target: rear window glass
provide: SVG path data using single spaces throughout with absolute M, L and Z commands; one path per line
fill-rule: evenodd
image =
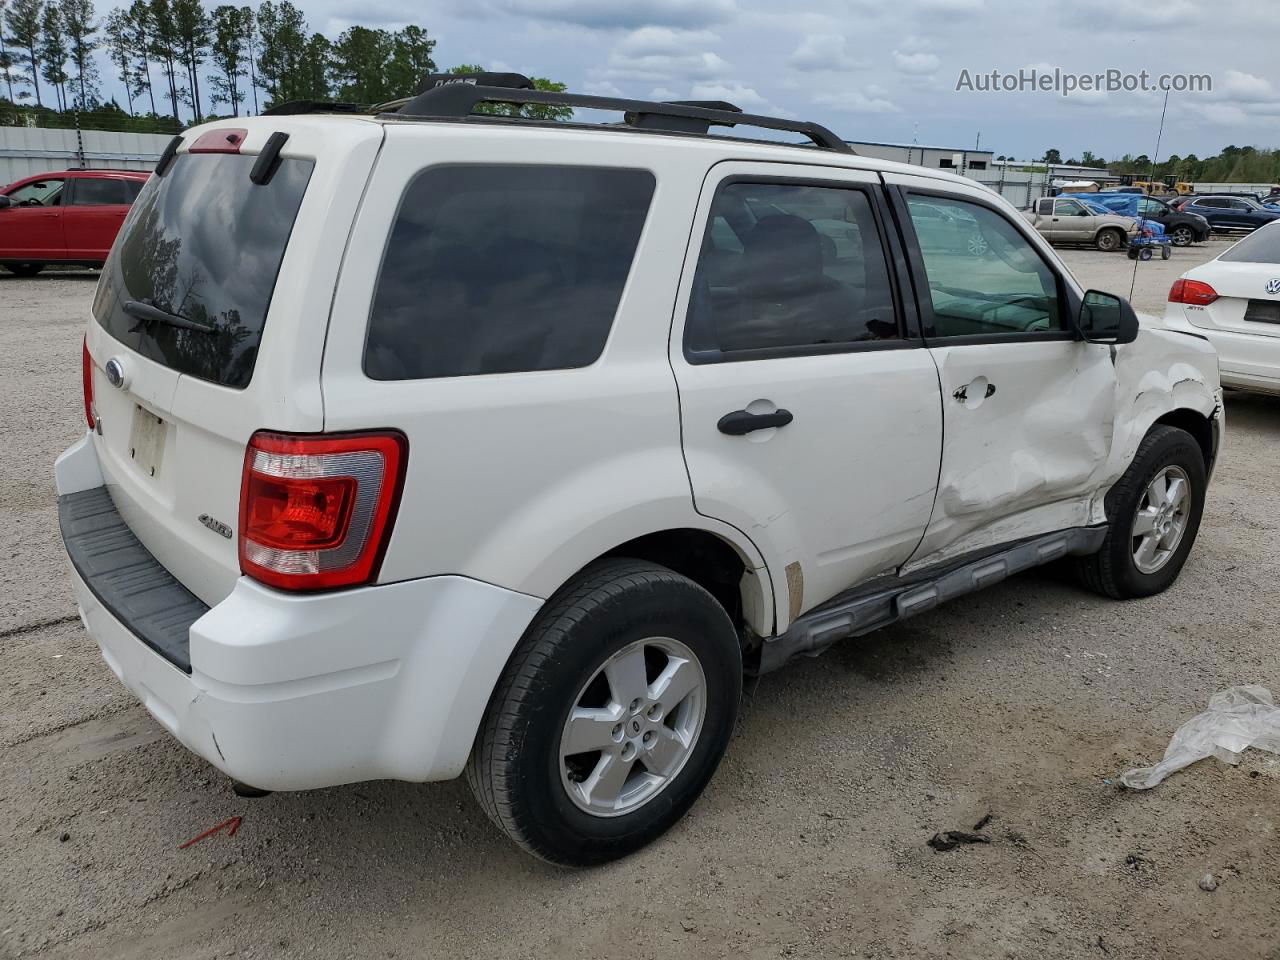
M 95 298 L 93 315 L 113 337 L 145 356 L 187 374 L 239 389 L 249 384 L 279 267 L 314 164 L 309 160 L 283 159 L 269 183 L 255 186 L 248 177 L 257 156 L 225 154 L 177 156 L 164 177 L 152 177 L 141 192 L 104 269 Z M 193 330 L 153 320 L 141 320 L 125 310 L 128 301 L 138 301 L 209 329 Z
M 630 269 L 655 185 L 653 174 L 643 170 L 531 165 L 458 165 L 433 167 L 419 173 L 406 190 L 390 234 L 374 297 L 364 359 L 365 374 L 377 380 L 419 379 L 581 367 L 593 363 L 603 351 Z
M 1222 261 L 1280 264 L 1280 226 L 1267 225 L 1242 239 L 1218 258 Z

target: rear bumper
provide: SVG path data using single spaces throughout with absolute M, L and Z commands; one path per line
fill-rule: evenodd
M 1197 335 L 1209 341 L 1218 353 L 1220 380 L 1223 387 L 1252 392 L 1280 395 L 1280 337 L 1237 332 L 1214 327 L 1203 327 L 1190 323 L 1177 305 L 1169 303 L 1163 322 L 1166 327 Z
M 324 594 L 289 595 L 241 577 L 228 597 L 191 621 L 188 631 L 189 673 L 140 637 L 140 629 L 117 604 L 108 609 L 103 588 L 73 564 L 72 575 L 82 620 L 114 673 L 161 724 L 188 748 L 235 779 L 269 790 L 303 789 L 380 778 L 416 781 L 448 779 L 461 773 L 489 697 L 510 653 L 542 602 L 538 599 L 466 578 L 443 576 Z M 56 469 L 60 496 L 95 476 L 94 447 L 83 440 L 63 454 Z

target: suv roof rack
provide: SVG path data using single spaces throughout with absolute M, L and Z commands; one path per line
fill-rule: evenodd
M 351 102 L 306 100 L 294 100 L 275 105 L 262 111 L 261 115 L 268 116 L 299 115 L 313 113 L 360 113 L 366 111 L 367 107 Z
M 721 101 L 682 101 L 660 102 L 537 90 L 529 79 L 519 74 L 476 73 L 433 75 L 425 77 L 415 96 L 383 105 L 395 117 L 431 119 L 466 119 L 472 117 L 475 106 L 482 103 L 497 103 L 560 106 L 622 112 L 626 126 L 639 129 L 707 135 L 711 125 L 730 127 L 741 125 L 803 134 L 817 147 L 841 153 L 855 153 L 850 146 L 830 130 L 818 124 L 745 113 L 732 104 Z

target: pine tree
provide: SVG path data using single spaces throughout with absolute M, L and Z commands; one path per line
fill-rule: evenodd
M 436 44 L 435 40 L 429 37 L 426 30 L 418 26 L 410 25 L 395 33 L 393 39 L 393 54 L 387 69 L 387 76 L 390 99 L 411 95 L 425 75 L 435 72 L 436 66 L 431 55 Z
M 145 0 L 134 0 L 127 12 L 127 28 L 129 43 L 135 59 L 134 74 L 138 87 L 137 92 L 139 96 L 144 89 L 149 98 L 151 115 L 158 117 L 150 70 L 151 44 L 151 23 L 150 8 Z
M 57 99 L 57 106 L 60 111 L 67 110 L 66 84 L 70 78 L 65 69 L 69 51 L 60 7 L 52 2 L 48 2 L 43 9 L 40 37 L 41 76 L 54 88 Z
M 207 55 L 210 41 L 210 27 L 209 18 L 198 0 L 172 0 L 171 8 L 181 61 L 186 69 L 194 121 L 200 122 L 203 115 L 200 92 L 200 79 L 201 67 Z
M 7 25 L 11 39 L 24 53 L 29 69 L 29 78 L 34 90 L 37 106 L 43 106 L 39 81 L 41 77 L 42 59 L 39 54 L 42 42 L 43 0 L 12 0 L 4 15 L 2 26 Z
M 136 86 L 136 80 L 129 34 L 130 29 L 128 12 L 120 9 L 113 9 L 108 15 L 104 28 L 105 45 L 109 58 L 116 69 L 118 78 L 124 87 L 130 116 L 134 116 L 133 99 Z
M 240 86 L 240 80 L 245 74 L 245 45 L 246 33 L 245 14 L 252 12 L 247 8 L 240 8 L 230 5 L 221 5 L 212 11 L 213 36 L 210 51 L 210 58 L 218 73 L 210 78 L 212 87 L 211 102 L 215 104 L 220 102 L 229 104 L 234 116 L 239 116 L 239 109 L 243 96 Z
M 307 47 L 307 25 L 301 11 L 288 0 L 264 0 L 258 9 L 257 20 L 260 44 L 257 68 L 260 82 L 268 98 L 267 106 L 301 98 L 298 91 L 302 84 L 300 74 Z
M 78 105 L 81 110 L 89 109 L 97 99 L 97 67 L 92 55 L 99 45 L 96 35 L 98 31 L 93 0 L 61 0 L 61 13 L 70 56 L 76 70 L 74 81 L 78 99 Z
M 179 104 L 187 100 L 187 90 L 178 80 L 177 71 L 180 60 L 180 47 L 172 10 L 169 0 L 148 0 L 150 32 L 151 55 L 161 65 L 167 86 L 165 97 L 169 100 L 174 121 L 180 125 Z

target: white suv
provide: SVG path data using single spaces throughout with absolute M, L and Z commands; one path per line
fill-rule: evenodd
M 289 791 L 385 777 L 420 782 L 467 775 L 488 815 L 527 850 L 556 863 L 585 864 L 622 856 L 657 836 L 690 809 L 732 738 L 743 673 L 760 673 L 1054 558 L 1075 556 L 1088 584 L 1117 599 L 1154 594 L 1172 583 L 1192 546 L 1223 427 L 1214 353 L 1201 338 L 1144 329 L 1123 300 L 1083 290 L 1015 209 L 985 188 L 957 176 L 857 156 L 823 127 L 739 114 L 728 104 L 663 104 L 531 91 L 479 76 L 477 84 L 433 85 L 375 115 L 304 106 L 194 128 L 168 149 L 129 215 L 99 282 L 83 351 L 87 434 L 56 462 L 61 523 L 83 621 L 115 674 L 177 739 L 243 785 Z M 553 123 L 471 113 L 486 101 L 625 111 L 624 124 Z M 738 123 L 807 135 L 812 147 L 707 136 L 708 126 Z

